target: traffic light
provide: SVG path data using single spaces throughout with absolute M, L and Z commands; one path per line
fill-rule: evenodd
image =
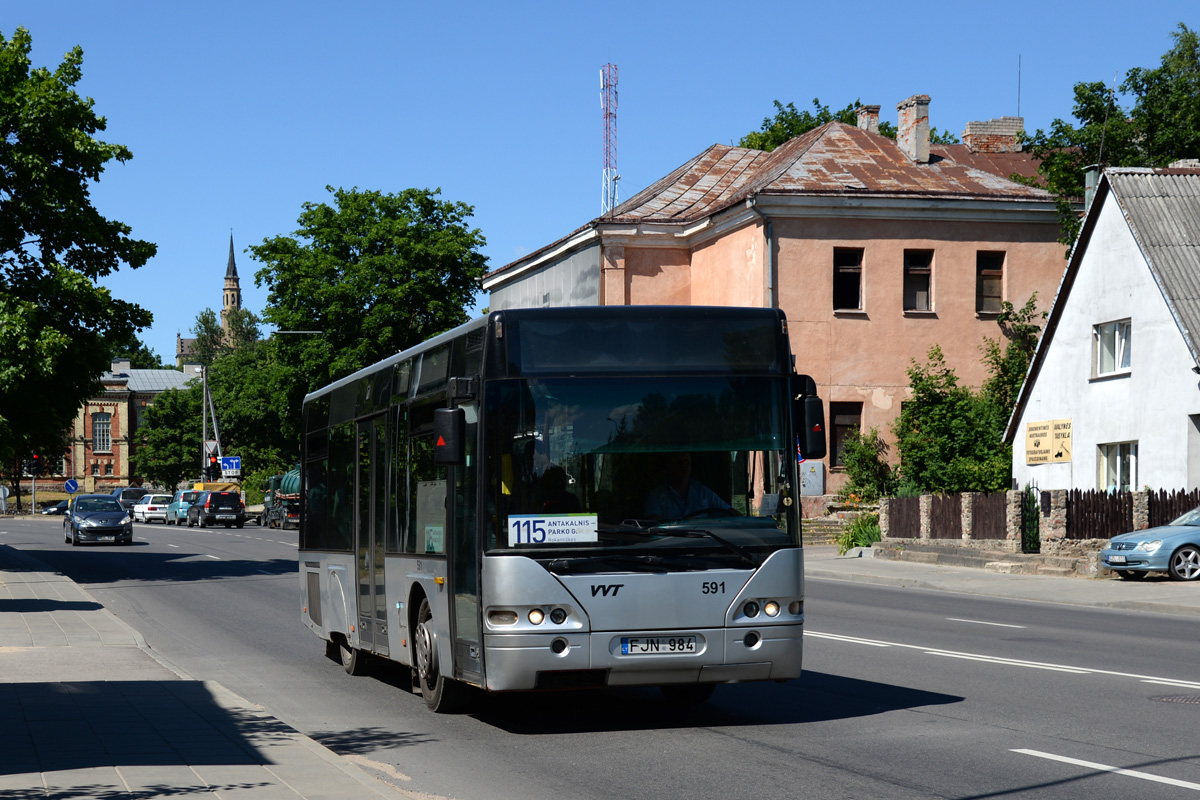
M 209 465 L 207 468 L 207 476 L 209 481 L 216 481 L 220 479 L 221 472 L 217 457 L 211 454 L 209 460 Z

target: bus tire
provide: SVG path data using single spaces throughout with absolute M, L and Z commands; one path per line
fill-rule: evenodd
M 427 598 L 423 597 L 418 612 L 414 640 L 416 675 L 421 694 L 427 706 L 436 713 L 449 713 L 465 706 L 469 690 L 467 686 L 442 674 L 439 664 L 436 629 L 431 607 Z
M 679 705 L 697 705 L 707 702 L 715 692 L 716 684 L 710 683 L 689 683 L 687 684 L 669 684 L 660 686 L 660 690 L 667 702 Z
M 339 651 L 339 659 L 346 673 L 356 677 L 366 674 L 369 654 L 361 650 L 352 648 L 345 639 L 339 638 L 337 643 Z

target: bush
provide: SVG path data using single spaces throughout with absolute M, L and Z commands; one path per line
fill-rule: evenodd
M 868 547 L 881 540 L 881 533 L 878 514 L 863 514 L 852 521 L 838 537 L 839 554 L 843 554 L 854 547 Z
M 895 469 L 886 462 L 888 446 L 880 437 L 878 429 L 872 428 L 865 433 L 851 430 L 844 443 L 842 458 L 849 480 L 838 495 L 844 500 L 849 499 L 862 502 L 873 502 L 893 491 L 897 482 Z

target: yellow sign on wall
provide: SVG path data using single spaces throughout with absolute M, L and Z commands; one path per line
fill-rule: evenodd
M 1026 423 L 1026 465 L 1070 462 L 1072 449 L 1072 419 L 1064 419 Z

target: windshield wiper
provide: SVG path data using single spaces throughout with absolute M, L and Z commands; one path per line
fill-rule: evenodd
M 692 529 L 668 528 L 655 526 L 647 529 L 648 531 L 658 535 L 691 538 L 710 538 L 737 555 L 750 565 L 756 567 L 760 565 L 760 561 L 756 558 L 745 548 L 718 535 L 709 530 L 700 528 Z
M 616 570 L 633 568 L 641 568 L 636 571 L 655 572 L 665 572 L 662 562 L 662 557 L 656 554 L 607 553 L 587 556 L 556 556 L 545 563 L 547 570 L 553 573 L 586 572 L 598 572 L 597 567 L 606 567 Z

